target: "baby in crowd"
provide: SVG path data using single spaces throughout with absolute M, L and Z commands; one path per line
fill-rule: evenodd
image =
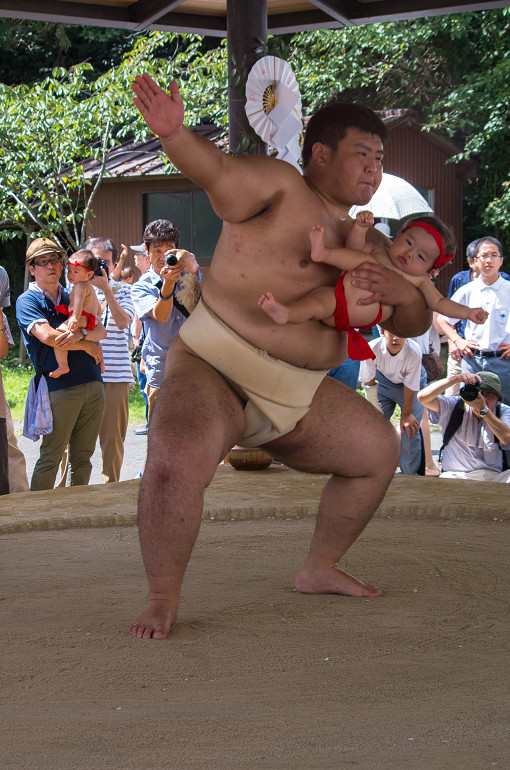
M 85 329 L 84 336 L 88 330 L 92 330 L 101 314 L 101 309 L 91 281 L 99 265 L 99 261 L 90 250 L 83 249 L 76 252 L 67 259 L 67 278 L 74 286 L 69 296 L 69 305 L 58 305 L 54 307 L 56 311 L 69 317 L 67 321 L 59 326 L 59 329 L 75 332 L 79 328 Z M 54 351 L 58 366 L 49 376 L 56 378 L 69 372 L 67 351 L 55 348 Z M 104 371 L 104 362 L 101 360 L 101 371 Z
M 317 319 L 348 333 L 348 356 L 355 360 L 364 360 L 375 356 L 363 336 L 356 330 L 369 328 L 388 319 L 393 313 L 393 307 L 376 303 L 365 305 L 357 305 L 359 299 L 369 296 L 369 292 L 353 286 L 350 272 L 365 262 L 378 263 L 401 274 L 421 291 L 429 308 L 449 317 L 468 319 L 475 323 L 483 324 L 489 314 L 481 308 L 471 309 L 443 297 L 431 281 L 439 269 L 453 259 L 455 248 L 455 240 L 452 233 L 440 219 L 434 216 L 421 216 L 407 222 L 388 248 L 385 243 L 366 243 L 367 229 L 373 225 L 374 219 L 370 211 L 359 212 L 346 240 L 345 248 L 327 248 L 324 244 L 324 227 L 315 226 L 310 233 L 311 249 L 311 259 L 316 262 L 323 262 L 337 267 L 344 271 L 340 276 L 335 287 L 319 287 L 300 299 L 285 305 L 277 301 L 269 291 L 257 300 L 262 309 L 278 324 L 301 323 L 311 319 Z

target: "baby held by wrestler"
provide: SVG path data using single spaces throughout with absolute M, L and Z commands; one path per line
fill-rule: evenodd
M 375 357 L 364 336 L 356 330 L 369 328 L 378 323 L 382 323 L 392 315 L 394 310 L 392 306 L 378 304 L 358 305 L 358 300 L 370 294 L 352 285 L 351 271 L 364 262 L 378 263 L 401 274 L 421 291 L 429 308 L 446 316 L 470 320 L 483 325 L 489 314 L 481 308 L 471 309 L 443 297 L 431 281 L 438 271 L 454 257 L 455 241 L 453 234 L 440 219 L 434 216 L 420 216 L 407 222 L 395 238 L 389 247 L 384 243 L 366 243 L 367 229 L 373 225 L 374 220 L 370 211 L 359 212 L 346 240 L 345 248 L 327 248 L 324 244 L 324 228 L 317 226 L 310 231 L 311 259 L 317 262 L 323 262 L 337 267 L 343 271 L 335 287 L 319 287 L 297 301 L 287 304 L 279 303 L 269 291 L 257 300 L 262 309 L 278 324 L 301 323 L 314 318 L 348 333 L 348 357 L 354 360 L 362 360 Z

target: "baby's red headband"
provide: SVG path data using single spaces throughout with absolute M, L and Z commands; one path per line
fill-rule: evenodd
M 453 259 L 454 253 L 447 255 L 445 255 L 443 240 L 436 228 L 431 225 L 431 224 L 419 221 L 410 221 L 403 229 L 404 231 L 409 228 L 416 227 L 422 228 L 432 235 L 440 251 L 440 255 L 433 264 L 432 269 L 439 269 Z

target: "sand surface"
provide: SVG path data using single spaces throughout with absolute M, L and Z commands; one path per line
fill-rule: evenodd
M 503 485 L 396 477 L 377 515 L 346 557 L 343 568 L 383 588 L 383 597 L 370 600 L 301 595 L 293 590 L 294 577 L 306 553 L 314 525 L 313 511 L 325 478 L 300 474 L 273 466 L 266 471 L 249 472 L 220 468 L 206 496 L 204 519 L 186 577 L 179 621 L 168 640 L 157 642 L 132 639 L 125 629 L 144 602 L 146 586 L 136 527 L 137 482 L 0 498 L 1 599 L 2 767 L 62 770 L 153 768 L 358 768 L 368 770 L 509 768 L 508 489 Z

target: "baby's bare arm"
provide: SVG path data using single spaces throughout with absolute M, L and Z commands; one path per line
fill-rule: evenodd
M 373 227 L 374 221 L 372 213 L 368 211 L 361 211 L 356 216 L 356 220 L 347 236 L 345 243 L 345 248 L 371 253 L 375 244 L 366 241 L 366 239 L 368 228 Z
M 73 289 L 70 294 L 69 299 L 69 307 L 72 308 L 72 315 L 80 319 L 83 310 L 85 299 L 87 295 L 87 287 L 85 283 L 81 282 L 75 284 Z
M 322 261 L 345 271 L 353 270 L 365 262 L 382 264 L 387 267 L 391 267 L 388 258 L 379 255 L 377 248 L 372 250 L 372 253 L 369 255 L 365 252 L 360 251 L 349 248 L 333 248 L 325 248 Z

